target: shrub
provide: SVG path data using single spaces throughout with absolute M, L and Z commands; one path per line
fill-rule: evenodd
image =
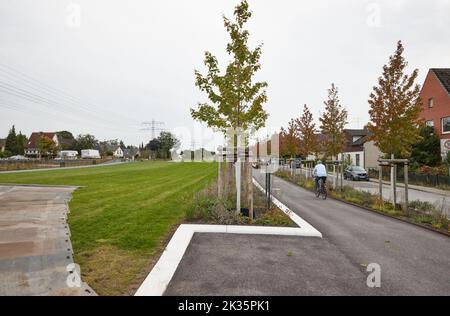
M 430 215 L 434 209 L 434 205 L 430 203 L 425 201 L 415 200 L 416 201 L 411 201 L 408 206 L 408 209 L 411 214 L 428 215 Z
M 435 228 L 442 229 L 440 228 L 448 229 L 449 222 L 448 217 L 450 213 L 450 206 L 444 198 L 443 200 L 432 204 L 428 202 L 418 201 L 413 201 L 409 204 L 409 208 L 410 216 L 417 222 L 423 223 L 430 224 Z
M 295 226 L 293 222 L 284 214 L 280 211 L 275 209 L 272 209 L 265 213 L 259 218 L 257 218 L 254 222 L 255 224 L 265 226 Z
M 296 226 L 282 211 L 275 208 L 265 212 L 266 202 L 265 196 L 258 189 L 254 188 L 254 211 L 255 215 L 262 213 L 260 217 L 252 220 L 249 217 L 238 214 L 234 211 L 235 207 L 235 195 L 231 194 L 229 198 L 217 199 L 217 183 L 213 183 L 203 190 L 197 193 L 192 200 L 185 202 L 192 204 L 187 208 L 186 215 L 186 219 L 190 221 L 199 221 L 209 223 L 227 225 L 235 225 L 250 224 L 276 226 Z
M 443 165 L 435 167 L 423 166 L 419 168 L 418 168 L 416 172 L 419 174 L 423 174 L 442 175 L 447 175 L 448 171 L 448 167 L 444 165 Z
M 369 192 L 365 191 L 360 191 L 353 188 L 349 186 L 344 186 L 342 190 L 340 191 L 331 191 L 334 196 L 365 207 L 371 207 L 375 204 L 377 203 L 377 195 L 374 195 Z
M 448 230 L 450 228 L 449 226 L 450 222 L 448 216 L 449 218 L 450 212 L 450 205 L 446 200 L 445 198 L 441 201 L 437 202 L 434 204 L 434 208 L 432 212 L 432 221 L 431 225 L 436 228 L 444 228 Z
M 6 150 L 2 152 L 0 150 L 0 158 L 7 158 L 13 155 L 12 154 L 10 151 Z

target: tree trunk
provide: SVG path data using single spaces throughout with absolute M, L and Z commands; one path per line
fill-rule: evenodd
M 225 194 L 226 198 L 229 198 L 233 191 L 233 162 L 227 162 L 226 177 L 226 182 L 225 184 L 226 186 L 224 191 L 226 192 Z
M 394 210 L 396 207 L 396 196 L 395 179 L 395 164 L 393 163 L 391 163 L 391 176 L 390 174 L 391 182 L 391 199 L 394 206 Z M 394 159 L 394 154 L 391 154 L 391 159 Z
M 240 214 L 241 210 L 241 195 L 242 171 L 242 163 L 239 158 L 235 164 L 235 173 L 236 193 L 236 213 L 239 214 Z
M 222 163 L 219 159 L 218 166 L 218 179 L 217 183 L 218 189 L 218 198 L 221 199 L 222 199 L 223 195 L 223 182 L 222 167 Z
M 244 198 L 244 207 L 247 207 L 246 203 L 248 195 L 248 183 L 247 179 L 248 173 L 247 167 L 248 168 L 247 162 L 245 159 L 242 166 L 242 195 Z
M 249 211 L 249 217 L 253 219 L 254 218 L 253 209 L 253 191 L 252 172 L 252 166 L 250 161 L 246 161 L 246 173 L 245 180 L 247 189 L 246 193 L 246 197 L 248 205 Z

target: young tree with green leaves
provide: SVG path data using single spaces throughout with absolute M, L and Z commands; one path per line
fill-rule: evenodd
M 160 158 L 165 159 L 167 159 L 171 157 L 170 152 L 170 150 L 174 147 L 178 140 L 177 139 L 172 133 L 166 131 L 162 131 L 159 136 L 158 140 L 160 144 L 160 151 L 159 149 L 160 154 Z
M 60 131 L 56 132 L 58 139 L 59 145 L 60 143 L 61 150 L 72 150 L 75 148 L 76 142 L 76 141 L 72 133 L 68 131 Z
M 77 136 L 75 146 L 75 148 L 80 154 L 82 149 L 94 149 L 99 147 L 99 143 L 95 136 L 89 134 L 81 135 L 81 134 Z
M 194 119 L 206 123 L 208 127 L 226 133 L 228 128 L 236 129 L 241 128 L 247 131 L 256 130 L 264 126 L 268 115 L 262 106 L 267 100 L 265 88 L 267 87 L 267 82 L 254 82 L 254 75 L 260 68 L 261 44 L 254 49 L 248 47 L 249 32 L 244 27 L 252 15 L 247 1 L 243 0 L 234 10 L 235 21 L 223 17 L 225 27 L 231 39 L 226 48 L 227 53 L 232 57 L 224 73 L 221 72 L 217 58 L 211 52 L 206 52 L 204 62 L 208 72 L 204 75 L 195 70 L 196 85 L 200 90 L 206 93 L 209 99 L 209 103 L 199 103 L 197 109 L 191 109 L 191 114 Z M 232 165 L 228 164 L 228 177 L 230 177 Z M 240 163 L 236 163 L 236 171 L 240 172 Z M 247 179 L 246 185 L 251 184 L 251 179 Z M 240 200 L 239 191 L 237 199 Z M 246 198 L 250 201 L 250 195 Z M 239 202 L 236 208 L 240 208 Z
M 158 153 L 161 149 L 161 143 L 159 139 L 157 138 L 153 138 L 155 139 L 150 140 L 146 147 L 150 152 L 150 156 L 149 158 L 153 159 L 157 158 L 157 155 Z
M 338 95 L 338 89 L 332 82 L 331 89 L 328 89 L 328 99 L 324 101 L 325 111 L 320 118 L 320 126 L 321 132 L 325 135 L 324 146 L 326 150 L 326 155 L 336 159 L 342 151 L 345 139 L 344 128 L 347 123 L 348 112 L 340 103 Z
M 313 116 L 309 109 L 305 103 L 302 114 L 296 121 L 296 127 L 299 139 L 300 139 L 300 151 L 306 160 L 310 154 L 316 153 L 317 149 L 316 128 L 314 121 Z
M 420 86 L 414 83 L 419 71 L 416 69 L 409 75 L 404 73 L 408 64 L 403 56 L 404 49 L 401 41 L 398 41 L 395 53 L 389 57 L 389 63 L 383 67 L 383 71 L 382 75 L 378 80 L 378 86 L 373 87 L 373 91 L 370 95 L 369 103 L 370 107 L 369 113 L 371 121 L 368 125 L 369 131 L 373 134 L 372 138 L 381 151 L 389 156 L 397 156 L 405 158 L 410 157 L 413 145 L 421 140 L 420 130 L 417 128 L 420 122 L 419 116 L 422 104 L 419 96 L 420 90 Z
M 267 100 L 266 92 L 267 82 L 253 82 L 254 75 L 260 68 L 261 44 L 252 50 L 247 45 L 249 34 L 244 28 L 244 24 L 248 21 L 252 14 L 249 10 L 248 3 L 244 0 L 234 10 L 235 21 L 230 20 L 224 16 L 224 25 L 231 38 L 231 42 L 227 44 L 226 52 L 231 56 L 232 60 L 227 67 L 225 73 L 221 74 L 217 58 L 211 52 L 206 52 L 204 62 L 208 70 L 206 75 L 202 75 L 199 71 L 195 71 L 196 81 L 196 86 L 208 95 L 210 103 L 199 103 L 197 109 L 191 109 L 191 114 L 194 119 L 206 123 L 210 127 L 226 133 L 227 128 L 242 128 L 246 130 L 254 129 L 256 130 L 264 126 L 268 115 L 262 106 Z

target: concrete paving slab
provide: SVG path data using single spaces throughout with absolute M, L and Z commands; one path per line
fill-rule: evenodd
M 43 187 L 21 186 L 0 186 L 0 295 L 91 295 L 95 294 L 87 285 L 82 283 L 80 287 L 69 287 L 66 282 L 69 276 L 74 276 L 68 267 L 73 264 L 73 251 L 70 239 L 70 230 L 66 221 L 68 209 L 67 204 L 75 187 Z

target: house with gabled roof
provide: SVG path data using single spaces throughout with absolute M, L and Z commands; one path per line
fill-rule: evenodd
M 365 128 L 363 129 L 344 129 L 344 137 L 345 139 L 342 154 L 337 155 L 339 160 L 350 160 L 351 164 L 354 165 L 360 166 L 367 169 L 372 168 L 378 168 L 378 158 L 383 155 L 382 153 L 371 138 L 371 133 Z M 318 157 L 323 157 L 325 154 L 325 150 L 323 146 L 323 142 L 326 141 L 326 136 L 322 134 L 316 134 L 317 143 L 319 144 L 319 152 Z M 313 155 L 308 157 L 308 159 L 315 159 L 315 155 Z
M 423 84 L 420 94 L 422 101 L 422 107 L 421 118 L 425 121 L 428 126 L 433 126 L 441 141 L 441 152 L 443 156 L 450 150 L 450 68 L 432 68 L 429 71 Z
M 42 137 L 46 137 L 50 139 L 59 147 L 59 143 L 58 138 L 56 132 L 33 132 L 29 138 L 25 150 L 25 156 L 30 157 L 40 158 L 40 154 L 38 146 L 39 141 Z
M 137 147 L 130 147 L 122 150 L 123 152 L 123 158 L 131 160 L 133 160 L 140 155 L 140 151 L 139 150 Z

